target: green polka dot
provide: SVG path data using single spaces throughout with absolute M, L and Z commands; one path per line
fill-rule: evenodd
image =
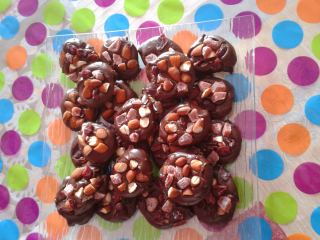
M 94 12 L 90 9 L 86 8 L 82 8 L 77 10 L 73 13 L 73 14 L 71 18 L 71 24 L 74 29 L 78 32 L 86 32 L 88 31 L 94 26 L 95 22 L 95 16 Z
M 112 222 L 106 221 L 99 216 L 98 217 L 98 221 L 101 226 L 104 230 L 111 231 L 116 231 L 122 227 L 123 223 L 121 222 Z
M 11 0 L 1 0 L 0 3 L 0 12 L 4 12 L 10 5 L 11 4 Z
M 311 48 L 313 53 L 316 57 L 320 59 L 320 33 L 316 35 L 313 39 L 311 43 Z
M 36 133 L 39 129 L 41 124 L 41 120 L 40 116 L 36 111 L 32 110 L 25 110 L 20 116 L 18 122 L 18 127 L 21 132 L 26 135 L 32 135 Z
M 298 210 L 298 206 L 296 200 L 289 194 L 288 193 L 279 191 L 280 192 L 275 192 L 271 194 L 266 198 L 264 206 L 265 211 L 268 217 L 274 222 L 280 224 L 286 224 L 292 222 L 295 218 L 297 214 Z
M 142 216 L 138 218 L 137 218 L 133 226 L 133 236 L 135 239 L 136 240 L 146 240 L 144 239 L 153 240 L 157 240 L 159 239 L 161 234 L 161 230 L 153 227 L 153 226 L 149 224 L 146 219 Z
M 29 176 L 27 171 L 23 166 L 19 165 L 12 165 L 14 166 L 10 167 L 6 175 L 6 180 L 9 187 L 14 190 L 19 191 L 25 188 L 28 183 Z
M 65 76 L 67 75 L 61 72 L 60 75 L 60 80 L 63 85 L 69 88 L 74 88 L 78 85 L 75 83 L 70 79 Z
M 44 9 L 43 14 L 44 21 L 49 25 L 56 25 L 60 23 L 63 19 L 65 13 L 65 9 L 63 4 L 61 2 L 57 1 L 53 1 L 49 3 L 48 3 Z
M 236 208 L 239 209 L 243 209 L 248 207 L 251 202 L 252 204 L 253 200 L 253 186 L 246 180 L 242 178 L 234 177 L 233 179 L 235 183 L 238 190 L 239 199 L 240 203 L 239 204 L 238 203 Z
M 133 82 L 129 83 L 131 90 L 132 88 L 134 92 L 139 96 L 141 94 L 141 90 L 145 87 L 146 87 L 146 84 L 144 82 L 140 81 L 131 81 Z
M 33 75 L 38 78 L 46 78 L 47 74 L 47 72 L 51 72 L 52 70 L 53 62 L 51 57 L 45 54 L 38 54 L 34 59 L 31 66 L 31 70 Z
M 3 88 L 5 83 L 5 77 L 3 73 L 1 71 L 0 74 L 0 92 Z
M 71 174 L 75 168 L 73 164 L 71 159 L 70 154 L 65 154 L 63 155 L 62 155 L 54 166 L 54 172 L 58 173 L 59 178 L 62 179 L 66 177 L 67 176 L 71 175 Z
M 134 17 L 137 17 L 142 15 L 148 10 L 149 6 L 149 0 L 125 0 L 124 4 L 124 8 L 127 14 Z
M 184 13 L 184 7 L 181 1 L 179 0 L 163 0 L 159 5 L 157 9 L 157 15 L 158 17 L 161 22 L 168 25 L 176 23 L 181 19 Z

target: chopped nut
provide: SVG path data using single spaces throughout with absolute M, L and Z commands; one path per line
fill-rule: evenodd
M 117 156 L 119 156 L 119 157 L 123 155 L 125 151 L 125 148 L 123 147 L 121 147 L 117 149 L 116 152 Z
M 126 182 L 122 183 L 122 184 L 118 186 L 118 190 L 122 192 L 126 190 Z
M 191 161 L 191 166 L 192 170 L 197 171 L 195 172 L 200 172 L 202 171 L 203 163 L 200 161 L 195 159 Z
M 193 176 L 191 179 L 191 186 L 194 187 L 195 187 L 200 184 L 201 178 L 198 176 Z
M 176 124 L 170 124 L 170 123 L 165 126 L 165 131 L 168 133 L 174 133 L 178 131 L 178 128 Z
M 136 180 L 140 182 L 145 182 L 149 181 L 149 177 L 147 175 L 140 172 L 140 174 L 139 172 L 136 176 Z
M 126 174 L 126 179 L 127 179 L 129 183 L 131 183 L 133 179 L 134 179 L 136 175 L 136 171 L 134 170 L 129 170 Z
M 167 64 L 166 60 L 162 60 L 158 62 L 157 65 L 157 66 L 159 70 L 165 72 L 163 71 L 167 71 Z
M 103 83 L 101 86 L 100 84 L 99 91 L 103 93 L 107 93 L 108 89 L 109 89 L 110 83 Z
M 111 210 L 111 206 L 106 206 L 102 208 L 101 207 L 100 212 L 101 212 L 105 214 L 109 213 Z
M 96 192 L 98 190 L 96 189 L 90 184 L 88 185 L 84 188 L 84 195 L 86 195 L 87 196 L 92 194 Z
M 108 146 L 107 146 L 103 143 L 99 143 L 99 145 L 93 149 L 95 150 L 95 151 L 100 153 L 104 153 L 108 151 Z
M 114 166 L 115 171 L 118 172 L 122 172 L 126 171 L 127 167 L 127 164 L 125 163 L 116 163 Z
M 148 127 L 149 125 L 149 118 L 145 117 L 144 118 L 140 118 L 140 127 L 144 129 Z
M 180 77 L 180 80 L 185 83 L 188 83 L 192 80 L 190 75 L 186 73 L 182 73 Z
M 88 143 L 90 146 L 94 146 L 95 147 L 99 145 L 101 142 L 102 144 L 102 140 L 98 138 L 95 136 L 91 136 L 89 139 Z
M 205 98 L 209 96 L 211 94 L 212 88 L 209 88 L 207 89 L 202 93 L 201 98 Z
M 129 165 L 131 170 L 135 169 L 138 165 L 138 162 L 134 160 L 130 160 L 130 161 Z
M 168 73 L 173 80 L 174 78 L 174 80 L 179 82 L 180 80 L 180 71 L 175 67 L 171 67 L 168 71 Z
M 129 135 L 130 131 L 128 126 L 127 125 L 123 125 L 118 129 L 120 130 L 122 134 L 127 135 Z
M 180 71 L 183 72 L 188 72 L 191 68 L 191 64 L 192 66 L 191 61 L 187 61 L 183 63 L 180 67 Z
M 187 187 L 189 188 L 184 189 L 183 194 L 185 196 L 192 196 L 193 194 L 192 190 L 190 189 L 192 188 Z
M 81 199 L 84 191 L 84 189 L 82 186 L 75 194 L 75 196 L 79 199 Z
M 177 55 L 175 56 L 170 56 L 169 58 L 170 62 L 173 67 L 179 68 L 181 61 L 181 56 Z
M 179 196 L 179 192 L 176 188 L 172 187 L 170 187 L 168 191 L 168 197 L 170 198 L 174 198 Z
M 189 111 L 190 113 L 191 108 L 188 106 L 184 106 L 186 107 L 182 107 L 177 110 L 177 114 L 181 116 L 186 115 L 188 115 Z
M 141 117 L 145 117 L 149 115 L 151 112 L 151 110 L 147 107 L 140 107 L 139 110 L 139 114 Z
M 92 149 L 89 145 L 86 145 L 83 149 L 83 155 L 86 156 L 87 156 L 91 153 Z
M 80 179 L 82 176 L 82 172 L 85 171 L 81 168 L 77 168 L 72 172 L 71 177 L 72 178 L 77 180 Z
M 175 165 L 182 167 L 187 163 L 187 161 L 186 157 L 180 157 L 175 161 Z
M 98 188 L 102 185 L 103 181 L 101 178 L 93 178 L 91 179 L 90 180 L 90 181 L 93 187 L 97 189 Z
M 179 119 L 179 115 L 176 113 L 169 113 L 166 118 L 168 122 L 169 121 L 177 121 Z
M 129 193 L 133 193 L 136 189 L 137 188 L 137 184 L 134 182 L 132 182 L 128 184 L 128 191 Z
M 105 130 L 106 129 L 101 128 L 99 129 L 97 129 L 96 134 L 96 135 L 99 139 L 103 139 L 107 137 L 108 134 L 107 133 Z
M 193 132 L 195 133 L 199 133 L 203 131 L 204 124 L 204 120 L 205 119 L 201 118 L 194 124 L 193 128 Z
M 191 52 L 191 56 L 201 56 L 202 54 L 202 48 L 204 45 L 205 44 L 201 44 L 199 45 L 192 50 Z

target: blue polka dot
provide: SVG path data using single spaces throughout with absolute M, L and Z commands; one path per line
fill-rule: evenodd
M 107 31 L 117 31 L 115 32 L 106 34 L 108 38 L 116 36 L 123 36 L 125 35 L 125 31 L 118 31 L 121 30 L 125 30 L 129 29 L 129 22 L 125 15 L 119 14 L 113 14 L 107 19 L 104 26 L 104 30 Z
M 33 166 L 40 167 L 46 166 L 48 162 L 51 158 L 51 151 L 49 146 L 45 143 L 45 155 L 43 160 L 44 142 L 42 141 L 37 141 L 33 143 L 32 143 L 28 151 L 28 158 L 30 162 Z
M 2 171 L 3 163 L 1 157 L 0 160 L 0 173 Z
M 311 225 L 313 229 L 316 233 L 320 235 L 320 206 L 318 207 L 312 212 L 310 222 L 311 220 Z
M 213 20 L 217 20 L 219 19 L 219 21 L 210 22 L 204 23 L 198 23 L 197 25 L 200 30 L 209 31 L 217 29 L 221 24 L 222 22 L 220 19 L 223 19 L 223 13 L 220 7 L 214 4 L 205 4 L 198 9 L 195 14 L 194 19 L 195 22 L 200 22 Z
M 62 45 L 66 40 L 76 37 L 73 35 L 69 35 L 70 34 L 74 34 L 71 30 L 67 29 L 63 29 L 61 30 L 54 35 L 56 36 L 52 38 L 52 43 L 54 51 L 59 52 L 62 50 Z M 68 35 L 70 36 L 58 36 L 60 35 Z
M 11 101 L 7 99 L 1 99 L 0 102 L 0 123 L 5 123 L 9 121 L 12 117 L 14 112 L 14 107 Z
M 254 174 L 256 175 L 256 162 L 251 160 L 253 159 L 257 156 L 258 176 L 260 179 L 265 180 L 273 180 L 277 178 L 282 174 L 284 166 L 283 161 L 280 155 L 276 152 L 272 150 L 268 149 L 258 150 L 257 155 L 253 154 L 252 159 L 250 159 L 252 163 L 252 169 Z
M 234 102 L 240 102 L 246 99 L 251 91 L 251 85 L 249 79 L 242 74 L 236 73 L 232 73 L 234 74 L 228 75 L 225 78 L 226 82 L 227 81 L 233 86 L 234 94 L 235 92 L 235 97 Z
M 0 35 L 5 39 L 10 39 L 12 38 L 18 33 L 20 25 L 18 20 L 16 17 L 12 16 L 6 16 L 2 21 L 0 25 Z
M 286 49 L 290 49 L 298 46 L 301 42 L 303 38 L 303 31 L 299 24 L 293 21 L 286 20 L 286 21 L 279 22 L 273 29 L 272 33 L 272 37 L 275 44 L 280 47 Z
M 312 123 L 316 125 L 320 126 L 320 107 L 319 109 L 320 103 L 320 95 L 316 95 L 316 96 L 311 97 L 307 102 L 305 106 L 305 114 L 308 120 Z
M 6 219 L 0 222 L 0 239 L 3 240 L 17 240 L 19 237 L 19 230 L 15 222 L 11 220 L 7 219 Z
M 259 228 L 259 218 L 257 217 L 249 217 L 244 220 L 242 224 L 239 224 L 238 232 L 241 236 L 241 240 L 251 240 L 260 239 Z M 272 238 L 272 230 L 269 224 L 265 219 L 261 218 L 260 219 L 261 239 L 262 240 L 271 240 Z

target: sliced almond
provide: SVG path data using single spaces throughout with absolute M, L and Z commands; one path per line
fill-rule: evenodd
M 201 172 L 202 171 L 203 163 L 200 161 L 195 159 L 191 161 L 191 169 L 197 172 Z
M 119 129 L 121 133 L 125 135 L 129 135 L 130 131 L 128 126 L 126 125 L 122 125 Z
M 72 172 L 71 177 L 72 178 L 76 180 L 80 179 L 81 177 L 82 179 L 82 172 L 85 171 L 81 168 L 77 168 Z
M 115 171 L 118 172 L 122 172 L 126 171 L 127 167 L 127 164 L 125 163 L 116 163 L 114 166 Z
M 159 70 L 165 72 L 163 71 L 167 71 L 167 64 L 166 60 L 162 60 L 158 62 L 157 65 L 157 66 Z
M 199 118 L 195 124 L 194 124 L 193 128 L 193 132 L 195 133 L 199 133 L 203 131 L 204 124 L 204 120 L 205 119 L 201 118 L 200 119 Z
M 133 193 L 137 188 L 137 184 L 135 182 L 131 182 L 133 183 L 128 184 L 128 191 L 129 193 Z
M 181 63 L 181 56 L 177 55 L 175 56 L 170 56 L 169 58 L 170 62 L 173 67 L 179 68 L 179 67 Z
M 101 86 L 100 84 L 99 91 L 103 93 L 107 93 L 107 92 L 109 88 L 110 83 L 103 83 Z
M 191 61 L 187 61 L 185 62 L 181 65 L 179 69 L 180 69 L 181 72 L 186 72 L 190 71 L 191 67 L 191 63 L 192 65 Z
M 95 147 L 99 145 L 101 142 L 102 144 L 102 140 L 98 138 L 95 136 L 91 136 L 89 139 L 88 144 L 93 147 Z
M 95 150 L 95 151 L 100 153 L 104 153 L 108 151 L 108 146 L 107 146 L 103 143 L 99 143 L 99 145 L 93 149 Z
M 101 213 L 108 214 L 111 210 L 111 206 L 106 206 L 104 207 L 99 210 Z
M 126 179 L 127 179 L 129 183 L 131 183 L 133 179 L 134 179 L 136 175 L 136 171 L 134 170 L 129 170 L 126 174 Z
M 130 160 L 129 166 L 132 171 L 134 169 L 137 168 L 138 164 L 138 162 L 134 160 Z
M 149 125 L 149 118 L 145 117 L 144 118 L 140 118 L 140 127 L 144 129 L 148 127 Z
M 168 73 L 173 80 L 174 78 L 174 80 L 179 82 L 180 80 L 180 70 L 179 72 L 178 68 L 174 67 L 171 67 L 168 71 Z
M 96 134 L 96 135 L 99 139 L 103 139 L 107 137 L 108 135 L 105 129 L 101 128 L 99 129 L 97 129 Z
M 118 190 L 122 192 L 126 190 L 126 182 L 122 183 L 122 184 L 118 186 Z
M 200 184 L 201 178 L 198 176 L 193 176 L 191 179 L 191 186 L 194 187 L 195 187 Z
M 88 145 L 86 145 L 83 149 L 83 154 L 84 156 L 88 156 L 91 152 L 93 149 Z
M 139 128 L 140 124 L 140 123 L 138 119 L 132 119 L 134 120 L 130 120 L 128 123 L 129 130 L 130 129 L 135 129 Z
M 202 54 L 202 48 L 204 45 L 205 44 L 201 44 L 199 45 L 192 50 L 191 52 L 191 56 L 201 56 Z
M 170 198 L 174 198 L 179 196 L 179 192 L 176 188 L 172 187 L 170 187 L 168 191 L 168 197 Z
M 165 131 L 168 133 L 174 133 L 178 131 L 178 128 L 176 124 L 167 124 L 165 127 Z

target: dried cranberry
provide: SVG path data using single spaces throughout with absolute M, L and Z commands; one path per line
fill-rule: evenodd
M 120 202 L 116 204 L 115 209 L 118 213 L 119 212 L 123 210 L 123 204 Z
M 74 55 L 78 54 L 77 53 L 78 48 L 76 46 L 72 45 L 68 45 L 68 52 Z
M 86 56 L 87 53 L 88 52 L 83 49 L 79 49 L 77 50 L 77 54 L 79 57 L 83 57 Z
M 159 204 L 160 202 L 161 204 L 164 200 L 164 198 L 162 194 L 161 193 L 158 197 Z
M 212 205 L 216 204 L 217 201 L 216 200 L 211 194 L 212 193 L 208 194 L 205 198 L 205 199 L 208 204 L 212 204 Z
M 168 41 L 168 40 L 165 36 L 165 34 L 161 34 L 158 39 L 157 45 L 156 48 L 159 52 L 160 51 L 164 48 Z
M 184 216 L 183 217 L 183 212 L 179 211 L 176 211 L 172 212 L 173 217 L 176 221 L 180 221 L 183 220 Z
M 227 50 L 227 46 L 224 44 L 217 50 L 216 55 L 217 58 L 221 58 L 225 54 Z
M 216 106 L 210 101 L 209 100 L 205 100 L 201 103 L 201 107 L 209 111 L 209 112 L 213 111 L 212 112 L 216 110 Z
M 112 69 L 115 69 L 116 65 L 114 62 L 111 66 Z
M 98 100 L 99 100 L 100 97 L 99 92 L 97 89 L 94 89 L 92 95 L 93 99 Z
M 84 127 L 83 132 L 86 136 L 88 136 L 92 133 L 94 128 L 93 129 L 93 125 L 89 123 L 90 124 L 88 124 Z
M 154 155 L 156 158 L 165 159 L 167 158 L 167 154 L 166 154 L 162 151 L 160 151 L 154 154 Z
M 69 199 L 68 202 L 69 200 L 70 207 L 72 210 L 76 208 L 75 207 L 76 203 L 74 199 Z
M 214 195 L 219 196 L 223 195 L 224 192 L 227 188 L 227 186 L 216 185 L 214 186 L 213 187 L 213 191 Z
M 152 215 L 154 216 L 152 217 L 156 220 L 159 220 L 164 219 L 163 211 L 161 210 L 158 210 L 154 211 Z
M 162 145 L 155 145 L 157 146 L 152 146 L 151 151 L 154 152 L 158 151 L 163 148 L 160 146 Z
M 184 129 L 188 128 L 187 127 L 188 119 L 188 117 L 180 117 L 180 119 L 178 121 L 179 126 Z
M 189 98 L 191 99 L 195 98 L 198 94 L 199 93 L 199 89 L 198 88 L 194 86 L 195 87 L 192 87 L 188 95 Z
M 87 58 L 87 60 L 92 62 L 93 61 L 94 61 L 99 57 L 95 54 L 89 54 Z
M 68 212 L 68 211 L 65 206 L 66 201 L 65 201 L 61 203 L 60 206 L 60 211 L 66 213 Z
M 157 66 L 153 66 L 152 69 L 152 73 L 154 76 L 158 74 L 159 70 Z
M 231 151 L 230 147 L 224 146 L 225 147 L 221 147 L 217 149 L 217 151 L 218 155 L 222 157 L 226 157 L 230 155 L 231 155 Z
M 84 70 L 81 72 L 81 76 L 85 79 L 89 79 L 87 78 L 91 77 L 92 74 L 90 70 Z
M 114 202 L 114 204 L 118 204 L 121 200 L 122 199 L 119 195 L 115 194 L 114 195 L 113 193 L 112 198 Z
M 86 180 L 90 180 L 88 179 L 92 178 L 93 173 L 92 169 L 88 166 L 85 166 L 84 171 L 82 173 L 82 177 L 86 179 Z

